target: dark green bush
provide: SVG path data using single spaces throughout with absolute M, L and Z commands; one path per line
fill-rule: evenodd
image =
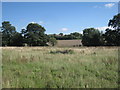
M 51 54 L 59 54 L 57 53 L 66 54 L 73 54 L 75 52 L 72 50 L 66 50 L 60 51 L 62 50 L 59 50 L 55 51 L 50 51 Z

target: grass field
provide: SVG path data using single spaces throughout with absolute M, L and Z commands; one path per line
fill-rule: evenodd
M 81 40 L 57 40 L 57 42 L 56 46 L 61 47 L 70 47 L 82 45 Z
M 10 47 L 4 47 L 2 50 L 3 74 L 3 78 L 2 82 L 3 88 L 117 88 L 118 86 L 118 48 L 116 47 L 87 47 L 71 48 L 67 48 L 47 47 Z M 66 54 L 60 53 L 49 53 L 52 51 L 57 51 L 57 50 L 62 51 L 67 50 L 71 50 L 74 52 Z

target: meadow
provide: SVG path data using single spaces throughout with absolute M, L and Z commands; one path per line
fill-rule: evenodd
M 2 50 L 2 64 L 3 62 L 2 71 L 2 84 L 3 88 L 117 88 L 118 86 L 118 47 L 73 47 L 75 48 L 66 47 L 62 48 L 58 47 L 3 47 Z M 66 50 L 70 50 L 73 52 L 69 53 L 57 53 L 57 51 L 64 51 Z M 53 52 L 55 53 L 50 53 Z

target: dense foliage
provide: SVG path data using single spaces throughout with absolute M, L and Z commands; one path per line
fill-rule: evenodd
M 40 25 L 36 23 L 29 23 L 26 28 L 21 30 L 21 33 L 17 32 L 15 26 L 12 26 L 9 21 L 6 21 L 2 22 L 2 25 L 0 34 L 2 34 L 2 46 L 22 46 L 26 44 L 29 46 L 46 46 L 48 45 L 48 41 L 53 47 L 57 42 L 56 40 L 67 40 L 82 39 L 82 44 L 85 46 L 104 46 L 102 45 L 111 46 L 120 46 L 120 14 L 117 14 L 119 15 L 115 15 L 112 19 L 109 20 L 108 26 L 114 28 L 112 29 L 107 28 L 105 32 L 106 33 L 101 33 L 98 29 L 92 28 L 87 28 L 83 30 L 83 35 L 77 32 L 72 33 L 65 35 L 63 33 L 55 34 L 48 34 L 50 35 L 45 34 L 45 28 Z
M 109 46 L 120 46 L 120 14 L 116 15 L 112 18 L 114 19 L 109 20 L 108 26 L 114 28 L 112 29 L 107 28 L 105 33 L 103 34 L 99 32 L 99 30 L 92 28 L 90 28 L 83 30 L 83 33 L 82 42 L 84 46 L 104 46 L 102 45 Z
M 52 36 L 58 40 L 68 40 L 81 39 L 82 38 L 82 34 L 78 33 L 79 32 L 76 32 L 72 33 L 65 35 L 63 33 L 59 33 L 58 35 L 56 34 L 52 34 L 48 36 Z
M 5 20 L 2 24 L 2 45 L 5 46 L 21 46 L 22 44 L 22 40 L 23 42 L 21 34 L 17 32 L 15 27 L 10 24 L 10 22 L 6 21 Z
M 46 43 L 48 42 L 48 38 L 46 34 L 44 33 L 45 31 L 44 27 L 43 27 L 40 25 L 36 23 L 32 23 L 28 24 L 26 29 L 22 29 L 21 32 L 22 33 L 17 32 L 15 27 L 10 24 L 10 22 L 6 21 L 5 20 L 2 24 L 2 45 L 5 46 L 23 46 L 25 43 L 30 46 L 43 46 L 47 45 Z
M 48 40 L 47 35 L 43 32 L 45 32 L 45 28 L 40 25 L 36 23 L 30 23 L 30 25 L 29 23 L 27 27 L 25 31 L 25 29 L 22 29 L 22 34 L 24 37 L 24 43 L 26 43 L 30 46 L 45 46 Z
M 114 19 L 109 20 L 108 26 L 112 27 L 113 29 L 114 27 L 114 30 L 108 29 L 106 29 L 106 31 L 104 35 L 106 43 L 105 41 L 105 45 L 109 45 L 112 46 L 110 45 L 115 46 L 120 46 L 120 14 L 116 15 L 112 18 Z
M 82 41 L 83 45 L 88 46 L 97 46 L 101 44 L 100 39 L 101 34 L 100 34 L 99 30 L 93 28 L 89 28 L 84 30 L 83 31 L 83 36 Z
M 57 42 L 56 38 L 52 37 L 49 38 L 49 43 L 53 46 L 54 46 L 58 43 Z

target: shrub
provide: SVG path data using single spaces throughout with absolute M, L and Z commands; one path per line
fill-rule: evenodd
M 75 52 L 72 50 L 64 50 L 62 51 L 58 50 L 56 51 L 50 51 L 51 54 L 59 54 L 57 53 L 66 54 L 73 54 Z

